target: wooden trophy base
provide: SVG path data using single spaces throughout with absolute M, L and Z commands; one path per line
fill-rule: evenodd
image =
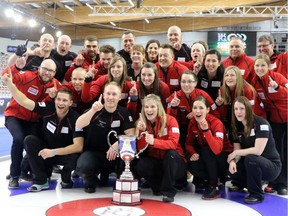
M 142 203 L 140 196 L 140 190 L 138 190 L 138 180 L 134 179 L 135 180 L 125 180 L 117 179 L 116 182 L 116 190 L 113 191 L 113 198 L 112 203 L 118 205 L 124 205 L 129 206 L 138 205 Z

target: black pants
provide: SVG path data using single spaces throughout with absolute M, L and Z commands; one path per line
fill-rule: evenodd
M 13 142 L 12 140 L 11 153 L 11 157 L 10 174 L 13 178 L 17 178 L 20 176 L 21 170 L 21 163 L 23 158 L 24 142 L 24 138 L 28 135 L 33 134 L 37 134 L 38 130 L 38 123 L 34 122 L 30 122 L 11 116 L 7 116 L 9 117 L 5 117 L 5 125 L 6 127 L 9 131 L 12 136 Z
M 277 188 L 278 187 L 282 187 L 287 188 L 287 123 L 274 123 L 270 122 L 272 128 L 273 136 L 274 137 L 277 150 L 279 152 L 282 164 L 282 168 L 280 174 L 275 181 L 272 182 L 271 185 Z
M 218 178 L 221 181 L 225 182 L 225 177 L 228 169 L 227 156 L 228 156 L 226 152 L 223 152 L 218 155 L 215 155 L 210 148 L 211 147 L 206 146 L 201 148 L 201 153 L 199 153 L 199 160 L 195 161 L 189 161 L 187 167 L 188 171 L 195 176 L 202 179 L 203 180 L 207 180 L 209 185 L 213 186 L 217 186 L 218 184 Z
M 71 172 L 75 169 L 77 160 L 80 154 L 58 155 L 44 160 L 41 156 L 38 156 L 40 150 L 45 148 L 49 148 L 47 144 L 44 141 L 33 135 L 28 135 L 24 140 L 24 145 L 25 143 L 28 158 L 33 174 L 33 184 L 43 184 L 47 182 L 47 178 L 51 176 L 53 165 L 63 165 L 63 168 L 61 172 L 61 178 L 63 182 L 68 183 L 71 181 Z
M 118 162 L 119 158 L 116 158 L 116 159 L 112 161 L 108 161 L 106 158 L 106 153 L 100 152 L 84 151 L 80 156 L 77 162 L 76 171 L 80 176 L 84 178 L 85 182 L 86 185 L 90 187 L 95 187 L 96 185 L 97 177 L 96 179 L 96 174 L 101 173 L 109 173 L 114 172 L 117 170 L 116 166 Z
M 184 161 L 175 150 L 168 150 L 164 156 L 162 160 L 155 158 L 146 156 L 139 159 L 136 165 L 135 170 L 138 176 L 145 178 L 150 186 L 154 191 L 162 191 L 164 195 L 171 196 L 175 196 L 177 191 L 174 187 L 176 180 L 180 180 L 186 177 L 186 165 Z
M 275 180 L 279 174 L 281 169 L 281 162 L 274 162 L 265 158 L 261 156 L 253 155 L 248 155 L 244 157 L 237 163 L 237 171 L 235 174 L 231 175 L 232 181 L 238 182 L 238 183 L 242 184 L 242 186 L 246 184 L 243 181 L 243 176 L 246 176 L 246 180 L 247 186 L 249 193 L 254 195 L 256 197 L 262 198 L 264 197 L 264 193 L 262 189 L 262 180 L 266 180 L 271 181 Z

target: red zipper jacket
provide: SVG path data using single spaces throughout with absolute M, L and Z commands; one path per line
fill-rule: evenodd
M 178 124 L 175 118 L 167 114 L 166 115 L 167 119 L 166 126 L 164 130 L 164 135 L 162 136 L 159 135 L 159 131 L 161 127 L 161 117 L 160 117 L 156 120 L 156 124 L 154 129 L 149 120 L 146 130 L 149 134 L 154 134 L 154 145 L 148 145 L 148 149 L 146 151 L 148 150 L 149 154 L 147 154 L 151 157 L 157 158 L 159 159 L 163 159 L 164 155 L 167 150 L 176 150 L 178 153 L 183 159 L 186 162 L 182 148 L 178 141 L 180 136 L 180 133 Z M 137 145 L 137 149 L 140 150 L 144 148 L 146 146 L 145 135 L 141 135 L 143 136 L 138 140 Z M 143 131 L 139 130 L 139 136 Z
M 267 115 L 269 119 L 268 120 L 272 122 L 279 123 L 283 123 L 287 122 L 287 105 L 288 99 L 287 101 L 288 93 L 288 80 L 281 74 L 277 72 L 274 72 L 269 70 L 263 77 L 259 78 L 256 74 L 251 83 L 254 87 L 264 106 L 265 111 L 270 113 L 270 115 Z M 269 87 L 269 76 L 278 84 L 278 88 L 276 90 Z
M 231 152 L 233 151 L 233 147 L 230 143 L 226 133 L 225 127 L 221 121 L 217 118 L 212 115 L 208 114 L 206 116 L 206 120 L 208 124 L 208 130 L 204 131 L 198 127 L 198 125 L 197 121 L 193 118 L 191 120 L 188 127 L 188 133 L 185 145 L 186 149 L 190 156 L 191 156 L 196 153 L 197 153 L 195 146 L 195 145 L 199 145 L 200 147 L 209 146 L 209 147 L 216 156 L 222 152 L 232 153 Z
M 269 69 L 273 71 L 277 72 L 281 74 L 288 79 L 288 66 L 287 61 L 288 63 L 287 56 L 287 52 L 282 52 L 284 53 L 275 53 L 270 57 L 270 61 L 271 61 Z

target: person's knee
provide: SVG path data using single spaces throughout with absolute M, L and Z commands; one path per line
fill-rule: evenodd
M 245 155 L 245 159 L 244 161 L 245 167 L 250 166 L 254 166 L 258 163 L 259 159 L 259 156 L 251 154 L 246 156 Z
M 35 137 L 33 135 L 29 135 L 25 137 L 24 140 L 24 145 L 27 152 L 28 152 L 32 149 L 34 149 L 35 141 L 34 143 Z

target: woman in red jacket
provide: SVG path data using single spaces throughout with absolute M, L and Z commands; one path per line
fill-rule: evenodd
M 146 62 L 141 69 L 140 74 L 140 78 L 138 87 L 136 84 L 136 90 L 138 91 L 131 91 L 129 92 L 130 96 L 130 100 L 127 104 L 127 108 L 128 108 L 133 118 L 133 119 L 137 120 L 139 116 L 139 112 L 141 112 L 142 105 L 142 101 L 146 95 L 150 94 L 154 94 L 158 95 L 161 99 L 162 104 L 165 110 L 166 110 L 167 104 L 167 100 L 170 95 L 170 91 L 169 86 L 158 78 L 158 72 L 157 68 L 154 63 Z
M 186 141 L 186 151 L 188 152 L 190 161 L 188 162 L 187 169 L 193 174 L 193 182 L 197 189 L 199 182 L 206 182 L 206 187 L 202 199 L 207 200 L 215 199 L 220 197 L 220 192 L 218 188 L 218 180 L 225 185 L 225 178 L 228 167 L 227 160 L 228 154 L 232 152 L 233 148 L 228 139 L 224 125 L 220 120 L 212 115 L 208 114 L 210 106 L 208 102 L 203 96 L 199 96 L 194 101 L 192 107 L 193 117 L 190 122 L 188 128 L 188 133 Z
M 177 191 L 174 186 L 177 180 L 186 179 L 186 167 L 184 155 L 181 146 L 178 142 L 180 134 L 178 124 L 175 118 L 165 113 L 165 111 L 162 105 L 160 97 L 154 94 L 149 94 L 144 99 L 140 117 L 136 126 L 136 132 L 140 138 L 137 144 L 137 149 L 142 149 L 148 146 L 147 148 L 140 158 L 136 165 L 135 170 L 138 175 L 146 179 L 152 190 L 154 195 L 159 195 L 163 194 L 163 202 L 173 202 Z
M 255 114 L 264 118 L 266 118 L 266 114 L 263 108 L 260 106 L 261 102 L 253 86 L 248 83 L 242 76 L 240 69 L 236 66 L 230 66 L 225 69 L 223 79 L 223 83 L 219 91 L 219 95 L 216 99 L 215 102 L 221 115 L 220 119 L 221 119 L 225 126 L 227 131 L 231 126 L 232 109 L 231 111 L 232 104 L 235 98 L 239 96 L 245 96 L 249 101 Z
M 220 115 L 215 104 L 213 100 L 205 91 L 195 88 L 198 80 L 196 75 L 191 71 L 187 70 L 182 73 L 180 82 L 181 90 L 175 92 L 170 96 L 168 100 L 168 104 L 167 113 L 170 115 L 174 116 L 177 120 L 179 124 L 180 132 L 180 139 L 179 141 L 183 149 L 185 149 L 185 143 L 187 132 L 187 128 L 190 120 L 193 116 L 192 109 L 192 103 L 195 98 L 200 95 L 206 98 L 210 105 L 210 113 L 216 116 L 216 117 L 220 117 Z
M 87 102 L 94 101 L 103 93 L 105 85 L 110 82 L 113 81 L 117 82 L 122 88 L 121 100 L 118 104 L 126 107 L 126 105 L 128 101 L 129 92 L 133 85 L 130 80 L 130 79 L 127 74 L 127 69 L 126 62 L 123 58 L 119 56 L 115 56 L 111 61 L 111 62 L 108 69 L 108 73 L 107 75 L 103 75 L 96 80 L 97 81 L 92 81 L 92 77 L 90 77 L 89 73 L 86 73 L 86 76 L 82 91 L 81 98 L 83 102 Z
M 267 113 L 267 119 L 272 127 L 273 135 L 275 139 L 276 147 L 281 157 L 282 167 L 281 172 L 278 178 L 273 182 L 269 183 L 268 187 L 265 188 L 265 192 L 271 192 L 277 191 L 278 194 L 283 195 L 287 195 L 287 115 L 288 111 L 287 107 L 288 95 L 288 81 L 281 73 L 275 72 L 269 70 L 270 58 L 265 54 L 260 54 L 256 56 L 254 63 L 254 68 L 256 75 L 251 83 L 256 90 L 260 98 L 264 105 L 264 108 Z

